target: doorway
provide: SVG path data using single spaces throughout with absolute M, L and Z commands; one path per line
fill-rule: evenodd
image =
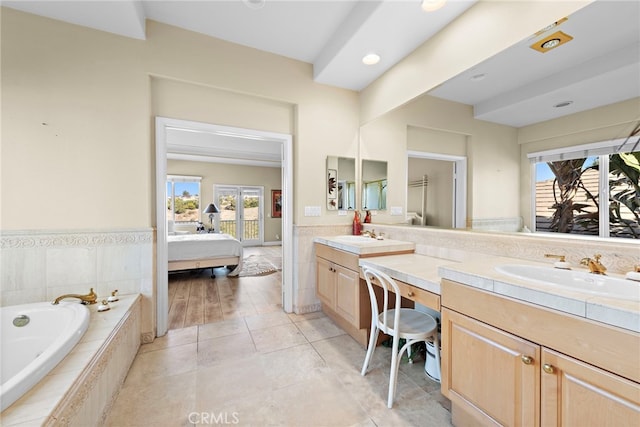
M 278 147 L 277 152 L 267 153 L 278 160 L 281 171 L 282 201 L 281 209 L 282 227 L 282 304 L 285 312 L 290 313 L 293 309 L 293 159 L 292 136 L 287 134 L 217 125 L 162 117 L 157 116 L 155 121 L 156 163 L 155 179 L 156 187 L 156 232 L 157 236 L 156 259 L 156 333 L 160 337 L 167 333 L 168 307 L 168 285 L 167 222 L 165 201 L 166 197 L 167 153 L 178 153 L 170 136 L 174 134 L 176 130 L 224 138 L 225 150 L 218 149 L 217 154 L 222 157 L 228 156 L 228 142 L 230 137 L 233 141 L 262 141 Z M 179 153 L 186 157 L 193 156 L 193 153 Z M 201 145 L 196 149 L 212 148 Z
M 466 228 L 466 193 L 467 159 L 463 156 L 458 156 L 416 151 L 408 151 L 407 162 L 407 212 L 419 212 L 419 219 L 414 222 L 418 225 L 434 225 L 446 228 Z M 439 171 L 430 178 L 427 170 L 415 170 L 411 168 L 412 160 L 423 160 L 425 164 L 429 164 L 430 171 Z M 437 223 L 430 223 L 429 218 L 430 214 Z M 444 204 L 438 208 L 438 200 L 442 200 Z M 435 218 L 445 212 L 446 217 Z M 441 179 L 436 175 L 440 173 Z
M 264 240 L 264 191 L 263 187 L 253 186 L 244 186 L 214 185 L 214 199 L 219 207 L 220 213 L 215 216 L 215 228 L 223 233 L 228 234 L 241 241 L 243 246 L 258 246 L 263 244 Z

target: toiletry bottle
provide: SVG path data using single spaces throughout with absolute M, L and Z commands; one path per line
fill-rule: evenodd
M 364 223 L 371 223 L 371 212 L 368 210 L 366 210 L 366 214 L 365 216 Z
M 357 210 L 356 212 L 355 210 L 354 215 L 352 230 L 353 235 L 360 235 L 361 233 L 361 227 L 360 214 Z

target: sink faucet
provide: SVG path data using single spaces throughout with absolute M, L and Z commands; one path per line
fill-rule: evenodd
M 607 270 L 605 266 L 601 264 L 600 260 L 601 256 L 600 254 L 595 254 L 593 258 L 586 257 L 581 260 L 580 264 L 588 267 L 591 273 L 596 274 L 600 274 L 604 275 Z
M 362 232 L 362 235 L 365 236 L 370 237 L 375 239 L 376 237 L 375 230 L 370 230 L 372 231 L 366 230 Z
M 74 294 L 66 294 L 58 297 L 51 303 L 56 306 L 62 299 L 69 298 L 76 298 L 80 299 L 82 304 L 88 305 L 89 304 L 93 304 L 97 303 L 97 294 L 95 293 L 93 288 L 90 288 L 90 292 L 86 295 Z

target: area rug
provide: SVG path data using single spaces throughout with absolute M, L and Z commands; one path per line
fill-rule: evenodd
M 257 255 L 251 255 L 243 259 L 242 264 L 242 268 L 238 276 L 240 277 L 257 276 L 265 275 L 273 273 L 281 269 L 282 268 L 277 265 L 278 263 L 266 257 Z

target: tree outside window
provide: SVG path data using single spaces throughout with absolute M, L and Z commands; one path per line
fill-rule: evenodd
M 167 218 L 176 222 L 199 222 L 201 219 L 200 204 L 200 179 L 195 177 L 169 177 L 167 181 Z

